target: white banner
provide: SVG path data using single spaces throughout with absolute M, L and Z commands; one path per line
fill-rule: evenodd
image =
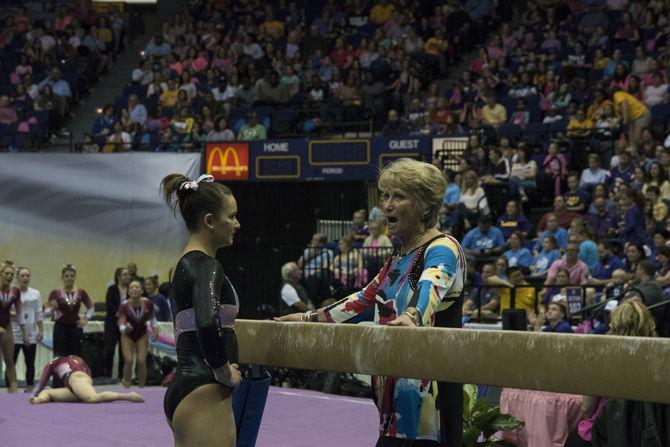
M 61 286 L 60 274 L 63 264 L 73 264 L 77 270 L 77 286 L 86 289 L 94 301 L 104 301 L 106 288 L 112 282 L 114 269 L 131 261 L 138 264 L 138 273 L 143 276 L 157 274 L 163 282 L 185 242 L 186 234 L 183 224 L 162 199 L 159 189 L 162 178 L 169 173 L 181 173 L 193 178 L 200 173 L 200 154 L 131 153 L 115 154 L 41 154 L 0 154 L 0 260 L 11 259 L 17 265 L 30 267 L 32 271 L 32 286 L 40 289 L 44 301 L 50 289 Z

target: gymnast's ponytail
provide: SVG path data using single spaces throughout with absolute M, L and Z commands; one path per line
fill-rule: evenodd
M 230 188 L 222 184 L 214 182 L 213 177 L 208 175 L 200 176 L 197 180 L 193 180 L 181 174 L 169 174 L 160 182 L 164 198 L 175 214 L 178 208 L 188 230 L 192 232 L 197 230 L 203 217 L 207 214 L 219 215 L 223 209 L 225 196 L 233 196 Z

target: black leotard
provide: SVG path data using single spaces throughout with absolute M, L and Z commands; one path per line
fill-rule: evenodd
M 173 321 L 175 325 L 176 348 L 178 365 L 176 374 L 167 391 L 164 400 L 164 410 L 167 418 L 171 421 L 178 404 L 191 392 L 202 385 L 216 382 L 212 371 L 228 362 L 235 364 L 238 360 L 237 340 L 232 324 L 239 308 L 237 294 L 217 260 L 199 251 L 191 251 L 184 255 L 176 266 L 168 295 L 171 304 Z

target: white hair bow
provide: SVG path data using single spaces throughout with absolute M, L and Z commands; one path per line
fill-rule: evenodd
M 191 190 L 196 191 L 198 190 L 198 186 L 200 182 L 204 182 L 209 183 L 214 182 L 214 177 L 210 175 L 203 174 L 196 180 L 191 180 L 184 182 L 180 185 L 180 190 Z

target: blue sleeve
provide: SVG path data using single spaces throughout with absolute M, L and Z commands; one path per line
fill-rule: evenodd
M 541 232 L 536 242 L 533 247 L 533 249 L 539 252 L 543 251 L 542 250 L 542 243 L 546 235 L 545 232 Z
M 556 237 L 559 248 L 563 249 L 566 248 L 568 241 L 568 235 L 567 230 L 563 229 L 565 228 L 560 228 L 557 232 Z
M 446 298 L 449 291 L 456 281 L 459 270 L 459 255 L 449 246 L 439 243 L 428 248 L 425 255 L 425 266 L 418 283 L 417 291 L 410 301 L 409 306 L 412 306 L 416 300 L 415 308 L 421 313 L 424 325 L 429 322 L 442 300 Z
M 521 231 L 525 232 L 529 232 L 530 226 L 529 222 L 525 216 L 519 216 L 518 222 L 518 226 Z
M 495 240 L 495 244 L 494 248 L 502 247 L 505 245 L 505 241 L 501 231 L 497 228 L 495 228 L 495 233 L 496 235 Z
M 447 189 L 444 202 L 447 204 L 457 204 L 460 200 L 460 189 L 456 186 L 457 187 L 450 189 L 452 190 Z
M 521 250 L 522 254 L 519 257 L 517 261 L 517 265 L 524 267 L 528 267 L 533 262 L 533 258 L 529 250 L 525 248 Z
M 624 238 L 631 233 L 635 233 L 637 222 L 637 214 L 634 208 L 628 210 L 625 215 L 624 220 L 624 227 L 621 231 L 621 236 Z
M 99 134 L 104 128 L 105 127 L 103 123 L 103 121 L 101 117 L 97 117 L 94 122 L 92 129 L 92 133 L 95 135 Z
M 471 249 L 470 245 L 473 238 L 472 232 L 475 230 L 470 230 L 465 236 L 462 242 L 462 247 L 467 249 Z
M 140 105 L 142 106 L 138 109 L 142 111 L 138 114 L 141 116 L 141 121 L 144 123 L 146 121 L 148 113 L 146 108 L 144 105 Z
M 617 261 L 612 263 L 612 270 L 621 269 L 625 269 L 625 265 L 624 261 L 620 258 L 618 258 L 615 260 Z
M 569 322 L 565 321 L 563 321 L 557 325 L 555 332 L 560 333 L 572 333 L 574 332 Z

